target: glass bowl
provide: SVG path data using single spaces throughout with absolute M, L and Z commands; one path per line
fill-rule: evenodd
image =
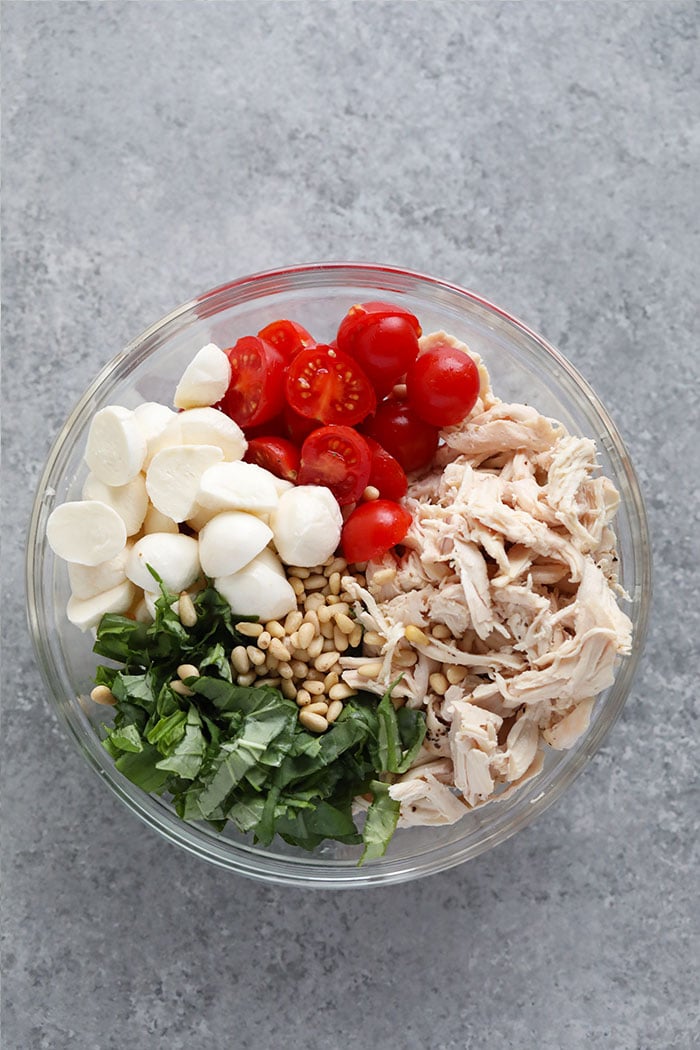
M 205 294 L 179 308 L 144 332 L 102 370 L 85 392 L 56 439 L 40 482 L 32 514 L 27 551 L 27 586 L 29 621 L 37 657 L 50 699 L 64 727 L 98 777 L 145 823 L 193 854 L 235 872 L 261 880 L 319 887 L 358 887 L 410 880 L 452 867 L 488 850 L 531 822 L 559 797 L 592 757 L 619 716 L 631 686 L 645 638 L 650 594 L 650 550 L 644 508 L 635 474 L 618 431 L 589 385 L 554 348 L 516 319 L 476 295 L 443 281 L 386 266 L 335 263 L 300 266 L 242 278 Z M 171 403 L 176 381 L 197 350 L 210 341 L 225 347 L 278 317 L 292 317 L 322 340 L 331 341 L 340 318 L 354 302 L 380 299 L 401 302 L 419 317 L 424 331 L 446 329 L 481 354 L 491 373 L 494 390 L 503 400 L 524 401 L 564 423 L 570 431 L 596 440 L 603 470 L 614 482 L 622 496 L 617 522 L 621 583 L 631 598 L 623 604 L 633 623 L 633 651 L 619 660 L 614 684 L 598 698 L 589 728 L 570 751 L 546 753 L 543 772 L 511 796 L 470 811 L 459 823 L 446 827 L 411 828 L 397 831 L 385 856 L 357 868 L 359 848 L 329 842 L 312 854 L 276 842 L 264 850 L 233 830 L 219 834 L 205 826 L 182 822 L 167 801 L 143 792 L 119 773 L 99 741 L 99 723 L 110 719 L 110 711 L 89 701 L 95 658 L 90 634 L 82 635 L 65 617 L 69 589 L 66 566 L 53 555 L 45 539 L 47 517 L 55 505 L 79 497 L 87 469 L 82 459 L 90 420 L 98 409 L 112 402 L 132 407 L 147 399 Z

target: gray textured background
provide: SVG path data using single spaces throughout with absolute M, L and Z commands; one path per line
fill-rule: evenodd
M 698 332 L 698 6 L 686 3 L 319 3 L 3 3 L 3 259 L 4 455 L 3 604 L 4 954 L 3 1045 L 6 1050 L 93 1048 L 380 1050 L 692 1048 L 700 1042 L 697 980 L 700 940 L 698 813 Z M 34 483 L 52 440 L 88 378 L 145 326 L 191 295 L 241 274 L 291 262 L 347 258 L 400 264 L 459 282 L 502 304 L 560 346 L 598 390 L 624 433 L 647 495 L 657 561 L 654 619 L 644 664 L 623 719 L 586 773 L 540 821 L 478 861 L 432 879 L 393 889 L 335 895 L 263 887 L 208 867 L 166 845 L 101 788 L 49 713 L 25 628 L 21 574 L 22 549 Z

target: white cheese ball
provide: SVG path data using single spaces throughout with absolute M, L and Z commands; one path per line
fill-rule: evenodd
M 67 604 L 67 617 L 69 621 L 83 631 L 96 627 L 104 615 L 108 613 L 123 614 L 127 612 L 133 603 L 136 593 L 134 586 L 129 580 L 125 580 L 113 588 L 107 591 L 86 599 L 71 597 Z
M 72 596 L 81 600 L 89 599 L 112 589 L 126 580 L 126 565 L 130 551 L 129 544 L 114 558 L 93 566 L 88 566 L 75 563 L 68 563 L 68 573 Z
M 228 462 L 214 465 L 203 473 L 197 498 L 200 505 L 217 511 L 232 510 L 240 510 L 258 514 L 271 513 L 278 506 L 277 479 L 270 472 L 256 465 L 243 462 Z
M 219 513 L 203 527 L 199 534 L 199 553 L 202 570 L 208 577 L 221 577 L 237 572 L 255 558 L 268 544 L 273 536 L 272 529 L 253 514 L 237 511 Z
M 151 460 L 160 447 L 160 437 L 168 425 L 177 418 L 177 414 L 165 405 L 157 402 L 145 402 L 135 408 L 133 412 L 133 416 L 139 427 L 146 441 L 147 447 L 146 457 L 144 463 L 144 468 L 148 466 Z
M 264 550 L 252 561 L 238 572 L 214 579 L 214 587 L 229 603 L 234 614 L 241 616 L 256 616 L 263 621 L 279 619 L 297 608 L 297 600 L 294 591 L 284 575 L 284 570 L 278 558 L 270 550 Z
M 146 457 L 147 443 L 143 433 L 132 412 L 121 406 L 108 406 L 96 413 L 92 421 L 88 435 L 85 459 L 91 472 L 101 481 L 110 486 L 121 486 L 130 481 L 140 473 Z
M 199 577 L 201 570 L 199 561 L 197 540 L 184 534 L 154 533 L 143 537 L 134 544 L 127 561 L 126 572 L 128 578 L 145 591 L 154 591 L 157 587 L 156 581 L 148 569 L 149 564 L 160 577 L 167 590 L 178 593 L 190 587 Z
M 321 486 L 296 486 L 283 493 L 270 522 L 274 537 L 274 544 L 283 562 L 290 565 L 309 567 L 322 563 L 334 553 L 339 545 L 343 521 L 340 507 L 329 489 Z
M 101 501 L 84 500 L 65 503 L 55 508 L 48 519 L 46 531 L 48 543 L 54 552 L 66 561 L 88 566 L 95 566 L 116 557 L 126 545 L 126 528 L 122 519 L 114 509 Z
M 184 410 L 175 416 L 154 442 L 152 454 L 165 448 L 180 445 L 213 445 L 220 448 L 226 461 L 237 461 L 242 459 L 247 447 L 247 442 L 241 428 L 229 417 L 222 412 L 211 407 L 202 407 Z
M 176 389 L 173 401 L 176 407 L 184 409 L 214 405 L 222 399 L 229 385 L 231 374 L 231 369 L 228 357 L 218 346 L 210 342 L 200 350 L 186 369 Z
M 148 499 L 144 475 L 140 473 L 125 484 L 120 486 L 111 486 L 107 485 L 94 475 L 89 474 L 83 487 L 82 494 L 83 498 L 89 500 L 98 500 L 110 506 L 117 512 L 124 522 L 127 536 L 133 536 L 139 531 L 143 523 L 148 507 Z
M 217 445 L 181 445 L 164 449 L 156 454 L 149 465 L 146 477 L 146 488 L 152 504 L 163 514 L 178 522 L 184 521 L 194 513 L 197 503 L 197 496 L 202 475 L 210 467 L 223 459 L 223 453 Z

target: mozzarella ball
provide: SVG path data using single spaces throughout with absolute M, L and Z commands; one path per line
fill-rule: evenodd
M 84 631 L 97 626 L 103 616 L 108 613 L 123 614 L 127 612 L 133 603 L 136 592 L 132 582 L 125 580 L 113 588 L 107 591 L 86 599 L 71 597 L 67 604 L 67 617 L 70 622 Z
M 94 566 L 116 557 L 126 545 L 126 528 L 122 519 L 114 509 L 101 501 L 84 500 L 65 503 L 55 508 L 48 519 L 46 532 L 49 544 L 56 555 L 67 561 L 89 566 Z
M 218 514 L 203 527 L 199 534 L 199 555 L 203 572 L 210 577 L 221 577 L 237 572 L 263 551 L 272 538 L 272 530 L 254 515 L 238 511 L 231 511 Z
M 269 513 L 277 507 L 278 497 L 274 476 L 268 471 L 256 465 L 242 462 L 229 462 L 214 465 L 204 472 L 201 478 L 198 500 L 201 506 L 221 511 L 226 510 L 240 510 L 255 513 Z
M 201 571 L 199 561 L 197 540 L 184 534 L 154 533 L 143 537 L 134 544 L 127 561 L 126 574 L 130 580 L 145 591 L 154 591 L 158 585 L 147 566 L 151 566 L 160 577 L 167 590 L 178 593 L 186 589 L 194 583 Z
M 287 564 L 309 567 L 322 563 L 333 554 L 339 545 L 343 521 L 339 505 L 328 488 L 320 486 L 296 486 L 280 495 L 278 506 L 271 518 L 270 524 L 274 535 L 274 544 L 282 560 Z
M 125 484 L 120 486 L 108 486 L 93 474 L 88 475 L 82 490 L 83 499 L 101 501 L 114 509 L 124 521 L 127 536 L 135 535 L 141 529 L 148 507 L 148 498 L 144 475 L 140 473 Z
M 205 470 L 223 459 L 223 453 L 219 447 L 211 445 L 182 445 L 164 449 L 157 453 L 149 465 L 146 477 L 146 489 L 151 501 L 158 511 L 177 522 L 185 521 L 195 510 L 201 477 Z
M 280 618 L 297 608 L 296 596 L 285 576 L 283 568 L 277 557 L 270 550 L 264 550 L 252 561 L 238 572 L 214 579 L 215 589 L 230 603 L 233 613 L 240 616 L 256 616 L 263 621 Z
M 146 440 L 132 412 L 121 406 L 108 406 L 94 414 L 88 435 L 85 459 L 91 472 L 101 481 L 110 486 L 121 486 L 132 480 L 141 470 L 146 456 L 147 446 Z
M 173 402 L 176 407 L 184 409 L 214 405 L 222 399 L 229 385 L 231 374 L 231 367 L 227 355 L 215 344 L 209 343 L 200 350 L 186 369 L 176 389 Z
M 114 558 L 93 566 L 88 566 L 75 563 L 68 563 L 68 573 L 72 596 L 78 599 L 85 600 L 110 590 L 122 583 L 126 578 L 126 565 L 130 551 L 129 544 Z

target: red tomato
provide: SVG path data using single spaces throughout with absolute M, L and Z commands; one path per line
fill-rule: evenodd
M 375 487 L 382 498 L 397 501 L 404 497 L 407 491 L 407 479 L 404 470 L 396 459 L 371 438 L 367 437 L 366 440 L 372 456 L 369 480 L 368 484 Z
M 258 337 L 276 347 L 288 361 L 302 349 L 315 345 L 315 341 L 308 331 L 295 321 L 282 319 L 273 322 L 265 327 L 258 333 Z
M 249 441 L 261 437 L 275 436 L 286 437 L 286 429 L 284 415 L 282 414 L 264 423 L 254 426 L 246 426 L 244 430 L 246 438 Z
M 344 555 L 349 563 L 364 562 L 380 557 L 388 550 L 404 538 L 412 522 L 411 514 L 402 506 L 392 501 L 381 499 L 360 504 L 350 515 L 343 526 L 341 537 L 341 547 Z
M 396 459 L 406 472 L 416 470 L 430 463 L 438 447 L 439 435 L 438 429 L 424 422 L 405 401 L 390 400 L 380 403 L 374 416 L 363 425 L 363 433 L 376 441 L 391 455 Z
M 480 384 L 478 369 L 471 357 L 458 349 L 445 345 L 432 348 L 420 356 L 409 369 L 406 379 L 408 399 L 413 410 L 420 418 L 435 426 L 442 427 L 460 423 L 473 408 L 479 394 Z
M 289 365 L 286 380 L 286 396 L 288 404 L 297 412 L 309 418 L 320 419 L 323 423 L 350 426 L 359 422 L 374 410 L 376 403 L 374 391 L 360 366 L 353 359 L 331 347 L 320 345 L 300 351 Z
M 338 332 L 338 347 L 358 361 L 379 394 L 383 395 L 389 392 L 395 383 L 404 376 L 418 354 L 418 340 L 421 330 L 416 318 L 402 308 L 380 303 L 369 303 L 353 308 L 341 323 Z
M 355 503 L 361 496 L 368 483 L 371 460 L 370 451 L 363 437 L 350 427 L 330 425 L 316 430 L 304 441 L 301 452 L 301 464 L 298 477 L 298 485 L 323 485 L 330 489 L 340 505 Z
M 244 458 L 246 462 L 256 464 L 272 473 L 279 478 L 296 483 L 300 464 L 300 454 L 298 449 L 289 441 L 284 438 L 272 435 L 265 437 L 259 437 L 249 441 Z
M 281 412 L 284 402 L 284 359 L 279 351 L 258 337 L 248 336 L 240 338 L 234 346 L 226 350 L 231 366 L 231 381 L 219 407 L 242 427 L 256 426 L 274 418 Z
M 283 413 L 284 425 L 284 430 L 294 444 L 301 446 L 308 435 L 315 430 L 324 425 L 320 420 L 311 419 L 302 415 L 297 412 L 289 405 L 285 405 Z

